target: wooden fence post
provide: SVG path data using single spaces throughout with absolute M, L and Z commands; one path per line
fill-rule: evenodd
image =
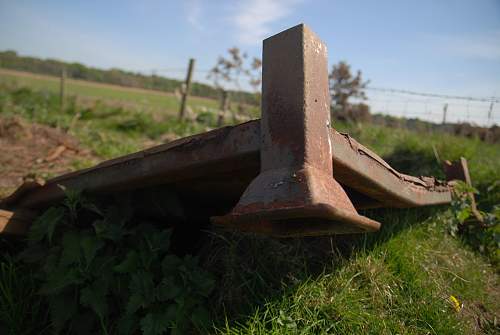
M 189 61 L 188 71 L 186 77 L 184 91 L 183 89 L 182 96 L 181 105 L 179 115 L 179 119 L 182 120 L 185 118 L 185 114 L 187 101 L 187 98 L 189 94 L 192 76 L 192 71 L 193 73 L 194 67 L 195 59 L 191 58 Z
M 229 96 L 227 91 L 225 90 L 222 91 L 222 92 L 220 108 L 218 116 L 217 127 L 221 127 L 223 123 L 229 103 Z
M 66 73 L 66 69 L 63 67 L 61 71 L 60 80 L 60 110 L 63 111 L 65 104 L 65 85 Z
M 448 103 L 446 103 L 443 108 L 443 117 L 442 124 L 446 124 L 447 111 L 448 107 Z

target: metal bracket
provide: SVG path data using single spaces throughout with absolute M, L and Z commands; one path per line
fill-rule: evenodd
M 348 135 L 337 132 L 330 124 L 330 102 L 326 47 L 308 27 L 299 25 L 264 40 L 263 59 L 262 119 L 195 135 L 103 162 L 93 167 L 52 178 L 44 184 L 31 183 L 23 185 L 9 197 L 0 200 L 0 208 L 9 211 L 4 217 L 0 233 L 22 233 L 26 226 L 19 213 L 40 211 L 61 201 L 65 196 L 63 188 L 82 190 L 89 194 L 105 196 L 126 192 L 144 194 L 164 187 L 178 192 L 183 200 L 182 205 L 204 218 L 222 226 L 277 236 L 305 236 L 364 232 L 377 230 L 381 224 L 358 214 L 356 209 L 383 207 L 405 208 L 451 203 L 451 186 L 434 178 L 409 176 L 395 170 L 380 157 Z
M 263 41 L 263 65 L 260 173 L 250 184 L 231 213 L 225 216 L 212 218 L 214 223 L 244 230 L 279 236 L 316 235 L 360 232 L 377 230 L 380 226 L 378 222 L 359 215 L 341 185 L 333 178 L 332 145 L 330 138 L 330 99 L 327 62 L 327 47 L 306 25 L 300 24 Z

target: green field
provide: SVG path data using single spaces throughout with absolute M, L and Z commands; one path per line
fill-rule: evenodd
M 145 334 L 187 333 L 220 334 L 498 334 L 500 309 L 499 265 L 500 173 L 500 146 L 439 133 L 421 134 L 407 130 L 362 124 L 335 123 L 336 129 L 346 132 L 379 154 L 399 171 L 416 175 L 432 175 L 442 178 L 441 161 L 467 157 L 479 207 L 487 216 L 487 227 L 472 226 L 462 227 L 460 223 L 471 211 L 466 200 L 456 200 L 453 205 L 433 208 L 371 210 L 363 213 L 383 223 L 381 231 L 376 233 L 318 238 L 276 239 L 215 229 L 205 232 L 203 245 L 194 258 L 173 255 L 168 252 L 169 235 L 165 228 L 144 226 L 144 231 L 133 230 L 136 223 L 129 217 L 127 204 L 101 204 L 71 193 L 63 204 L 46 213 L 37 222 L 28 242 L 2 238 L 2 256 L 0 266 L 0 334 L 60 333 Z M 57 80 L 0 74 L 0 118 L 19 117 L 26 121 L 67 130 L 96 155 L 93 161 L 74 161 L 70 169 L 85 167 L 103 159 L 119 156 L 162 141 L 165 134 L 183 136 L 215 127 L 214 114 L 206 113 L 195 122 L 179 122 L 171 115 L 149 111 L 149 96 L 158 96 L 157 106 L 174 97 L 148 92 L 131 95 L 125 90 L 99 88 L 94 84 L 73 83 L 73 92 L 104 101 L 90 105 L 73 100 L 60 112 L 57 93 Z M 196 102 L 209 108 L 214 102 L 201 99 Z M 134 102 L 131 107 L 119 101 Z
M 123 87 L 114 85 L 101 84 L 69 79 L 66 79 L 66 94 L 70 96 L 75 96 L 87 99 L 107 101 L 109 103 L 122 104 L 127 104 L 131 107 L 157 111 L 162 111 L 170 115 L 177 115 L 180 105 L 179 99 L 175 95 L 168 93 Z M 8 70 L 0 69 L 0 84 L 26 86 L 36 90 L 57 93 L 60 88 L 60 78 Z M 199 111 L 203 108 L 212 109 L 218 108 L 219 104 L 217 101 L 205 98 L 190 97 L 187 104 L 195 111 Z

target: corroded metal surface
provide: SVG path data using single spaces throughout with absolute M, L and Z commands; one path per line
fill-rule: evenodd
M 4 234 L 8 234 L 17 235 L 24 234 L 27 230 L 30 224 L 36 217 L 35 213 L 28 211 L 24 210 L 20 210 L 13 212 L 7 211 L 0 209 L 0 233 Z
M 379 207 L 410 207 L 450 203 L 451 195 L 449 184 L 427 177 L 414 177 L 397 172 L 381 158 L 346 134 L 341 134 L 330 127 L 326 47 L 306 26 L 300 25 L 265 40 L 264 46 L 262 119 L 219 129 L 185 138 L 102 163 L 94 167 L 57 177 L 42 184 L 26 184 L 11 196 L 0 201 L 0 208 L 17 212 L 42 209 L 61 200 L 64 195 L 62 187 L 81 190 L 98 195 L 119 194 L 124 191 L 143 192 L 165 188 L 179 194 L 187 208 L 224 226 L 278 236 L 296 236 L 359 232 L 377 230 L 380 224 L 357 213 L 357 209 Z M 10 226 L 4 231 L 19 231 Z
M 403 208 L 450 203 L 451 199 L 451 194 L 447 183 L 439 181 L 432 177 L 415 177 L 400 173 L 387 164 L 384 160 L 367 148 L 357 142 L 347 134 L 343 134 L 331 129 L 331 140 L 333 149 L 334 177 L 340 182 L 376 201 L 357 206 L 357 208 L 390 207 Z
M 305 235 L 313 235 L 329 233 L 374 231 L 380 227 L 379 223 L 358 214 L 354 206 L 340 184 L 333 177 L 332 158 L 332 144 L 330 140 L 330 97 L 329 90 L 326 46 L 306 25 L 298 25 L 263 41 L 263 53 L 262 113 L 261 124 L 260 173 L 250 184 L 243 194 L 236 207 L 227 215 L 213 219 L 214 223 L 241 229 L 282 236 Z M 308 220 L 322 222 L 322 229 L 315 228 Z M 286 223 L 287 219 L 297 221 L 299 229 Z M 341 227 L 338 222 L 344 223 Z
M 65 195 L 61 187 L 72 189 L 84 190 L 90 193 L 109 193 L 161 184 L 166 184 L 200 177 L 218 173 L 258 168 L 258 153 L 259 129 L 255 126 L 256 120 L 233 127 L 226 127 L 209 132 L 184 138 L 170 143 L 104 162 L 94 167 L 78 171 L 57 177 L 38 187 L 31 188 L 29 192 L 23 192 L 20 196 L 4 199 L 0 206 L 5 208 L 14 207 L 41 208 L 60 200 Z
M 180 183 L 195 180 L 200 184 L 209 184 L 206 189 L 215 192 L 225 193 L 226 183 L 243 179 L 243 183 L 257 175 L 260 169 L 260 121 L 256 120 L 240 125 L 218 129 L 211 132 L 185 138 L 116 159 L 104 162 L 93 167 L 54 178 L 42 185 L 32 182 L 22 185 L 12 196 L 1 201 L 0 208 L 41 208 L 60 200 L 64 194 L 59 185 L 71 188 L 86 190 L 92 193 L 111 193 L 117 190 L 128 190 L 158 184 Z M 379 157 L 347 135 L 339 133 L 332 129 L 330 135 L 332 146 L 332 160 L 334 167 L 333 176 L 342 186 L 351 188 L 366 196 L 366 200 L 361 202 L 351 199 L 356 208 L 377 207 L 410 207 L 448 203 L 451 198 L 447 184 L 432 179 L 428 180 L 404 175 L 394 170 Z M 237 201 L 247 185 L 237 189 Z M 197 192 L 203 192 L 203 188 L 197 188 Z M 242 178 L 243 173 L 250 177 Z M 371 178 L 376 175 L 377 179 Z

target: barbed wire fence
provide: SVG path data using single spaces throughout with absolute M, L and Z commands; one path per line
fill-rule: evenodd
M 355 103 L 363 102 L 368 105 L 372 114 L 380 114 L 409 119 L 418 119 L 435 123 L 467 123 L 485 127 L 489 127 L 500 124 L 500 98 L 495 96 L 489 97 L 482 97 L 451 95 L 428 92 L 420 92 L 402 89 L 368 86 L 366 90 L 367 100 L 351 99 Z M 147 69 L 139 72 L 181 80 L 185 77 L 187 68 L 178 67 L 166 68 Z M 193 81 L 207 84 L 211 84 L 207 77 L 211 69 L 194 69 L 193 76 Z
M 467 123 L 489 127 L 499 123 L 500 119 L 500 98 L 496 97 L 483 97 L 461 96 L 419 92 L 389 88 L 367 87 L 366 90 L 368 100 L 362 101 L 370 106 L 371 112 L 406 118 L 414 118 L 435 123 Z

